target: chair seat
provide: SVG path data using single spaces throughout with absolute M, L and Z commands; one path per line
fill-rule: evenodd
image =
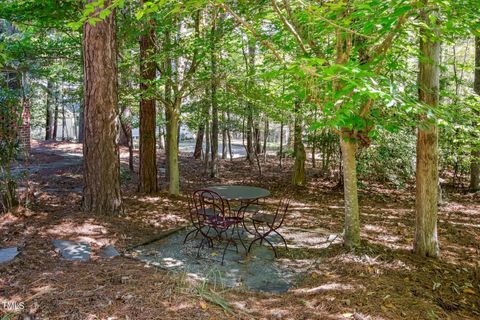
M 252 213 L 256 213 L 263 210 L 264 208 L 263 206 L 255 204 L 250 204 L 244 209 L 246 213 L 247 212 Z M 234 207 L 233 210 L 234 212 L 238 212 L 242 207 Z
M 269 214 L 258 213 L 254 215 L 253 214 L 252 220 L 256 221 L 254 222 L 259 222 L 264 223 L 273 224 L 273 223 L 275 219 L 275 215 Z
M 205 227 L 206 226 L 217 228 L 226 229 L 233 225 L 238 223 L 240 221 L 235 217 L 227 217 L 223 218 L 219 217 L 211 217 L 202 222 Z

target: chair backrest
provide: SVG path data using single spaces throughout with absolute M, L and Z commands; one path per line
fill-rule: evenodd
M 196 219 L 200 223 L 207 219 L 216 218 L 225 218 L 225 206 L 224 201 L 218 193 L 208 190 L 201 189 L 195 191 L 192 196 L 192 206 L 195 217 L 191 217 Z
M 279 228 L 283 225 L 291 200 L 289 197 L 283 197 L 278 204 L 275 213 L 274 219 L 272 223 L 272 227 L 276 228 L 275 229 Z

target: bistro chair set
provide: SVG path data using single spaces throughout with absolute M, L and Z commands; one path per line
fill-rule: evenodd
M 286 197 L 280 201 L 275 210 L 266 210 L 264 199 L 271 194 L 268 190 L 256 187 L 228 185 L 229 186 L 213 186 L 194 191 L 189 200 L 189 213 L 193 229 L 185 235 L 184 244 L 189 238 L 202 237 L 197 253 L 197 258 L 202 248 L 206 245 L 212 249 L 215 241 L 225 244 L 222 256 L 222 265 L 229 245 L 233 245 L 238 253 L 238 242 L 244 248 L 246 255 L 250 253 L 253 245 L 257 243 L 261 244 L 265 241 L 273 250 L 275 257 L 278 257 L 277 252 L 269 237 L 275 234 L 281 238 L 286 249 L 288 249 L 285 239 L 279 230 L 284 223 L 290 201 Z M 246 233 L 252 235 L 249 237 L 241 237 Z

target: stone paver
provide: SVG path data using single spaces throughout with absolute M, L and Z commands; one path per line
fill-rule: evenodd
M 0 249 L 0 264 L 9 262 L 13 260 L 19 253 L 18 248 L 16 247 L 8 247 L 10 248 L 6 248 Z
M 86 243 L 70 241 L 66 240 L 53 240 L 53 244 L 57 249 L 62 257 L 68 260 L 73 261 L 81 261 L 85 262 L 90 260 L 91 253 L 92 253 L 90 245 Z
M 120 256 L 120 254 L 113 245 L 108 245 L 104 247 L 103 247 L 100 252 L 100 256 L 103 258 L 111 258 L 115 257 Z

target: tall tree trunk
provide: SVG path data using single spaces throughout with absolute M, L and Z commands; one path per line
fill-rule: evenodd
M 59 94 L 55 87 L 54 92 L 54 111 L 53 126 L 52 139 L 55 140 L 57 139 L 57 133 L 58 125 L 57 127 L 58 121 L 58 117 L 59 109 L 58 111 L 59 98 Z
M 228 110 L 227 112 L 227 132 L 228 142 L 228 146 L 230 161 L 233 161 L 232 147 L 231 140 L 231 132 L 230 127 L 231 129 L 230 122 L 230 114 Z
M 167 139 L 168 161 L 169 194 L 173 195 L 179 195 L 180 189 L 180 175 L 179 168 L 178 147 L 178 143 L 179 135 L 178 137 L 179 120 L 181 101 L 182 100 L 178 99 L 174 101 L 174 105 L 169 108 L 166 108 L 168 114 L 167 119 L 168 123 L 167 128 Z
M 298 186 L 305 186 L 306 181 L 305 172 L 305 168 L 306 154 L 304 146 L 302 139 L 302 121 L 300 113 L 300 102 L 296 101 L 295 104 L 295 111 L 294 134 L 294 142 L 295 158 L 292 181 L 293 185 Z
M 133 147 L 133 138 L 131 120 L 131 112 L 130 107 L 126 106 L 119 118 L 120 122 L 120 127 L 125 136 L 126 144 L 128 148 L 129 154 L 129 169 L 133 174 L 134 170 L 134 166 Z
M 357 146 L 355 141 L 346 141 L 344 137 L 340 137 L 340 143 L 342 154 L 344 188 L 345 210 L 345 226 L 344 243 L 349 248 L 354 248 L 360 244 L 360 233 L 359 210 L 357 188 L 356 157 L 355 159 Z
M 46 134 L 45 136 L 45 140 L 51 140 L 53 137 L 53 124 L 54 126 L 53 120 L 52 99 L 52 93 L 53 87 L 52 83 L 49 79 L 47 82 L 47 87 L 46 108 L 46 123 L 45 130 Z
M 209 167 L 210 156 L 211 146 L 210 141 L 211 143 L 210 127 L 210 123 L 208 119 L 209 118 L 207 118 L 205 126 L 206 127 L 205 132 L 205 150 L 204 154 L 205 168 L 205 172 L 206 174 Z
M 350 128 L 343 128 L 341 132 L 345 132 L 345 137 L 342 133 L 340 136 L 340 146 L 342 157 L 341 161 L 343 180 L 345 208 L 344 243 L 347 248 L 352 249 L 360 244 L 359 208 L 358 201 L 357 183 L 356 162 L 356 152 L 357 146 L 356 137 L 352 137 L 347 133 L 351 133 Z M 344 64 L 348 63 L 350 50 L 352 43 L 352 35 L 340 29 L 336 29 L 336 60 L 337 64 Z M 343 87 L 343 83 L 337 80 L 334 85 L 336 91 L 340 91 Z
M 65 103 L 66 102 L 62 101 L 62 141 L 65 141 L 66 139 L 65 131 L 66 129 L 66 124 L 65 107 Z
M 263 137 L 263 147 L 262 151 L 264 159 L 264 162 L 266 162 L 267 154 L 267 143 L 269 132 L 269 122 L 267 116 L 265 116 L 264 130 Z
M 84 184 L 82 206 L 84 211 L 107 215 L 117 214 L 122 211 L 122 203 L 120 185 L 120 173 L 119 150 L 116 140 L 117 136 L 118 117 L 116 43 L 115 36 L 115 12 L 113 12 L 102 21 L 97 22 L 95 26 L 85 23 L 83 29 L 83 44 L 85 56 L 84 61 L 84 90 L 85 112 L 85 138 L 83 151 L 84 155 Z M 105 6 L 109 5 L 111 1 L 106 1 Z
M 222 158 L 223 160 L 227 158 L 227 129 L 225 113 L 223 111 L 222 114 Z
M 216 49 L 217 35 L 216 16 L 217 12 L 215 12 L 212 20 L 211 37 L 211 48 L 210 52 L 211 64 L 211 91 L 210 89 L 211 97 L 212 127 L 211 128 L 211 153 L 210 174 L 211 178 L 218 177 L 218 147 L 219 125 L 218 109 L 217 96 L 217 60 Z
M 254 108 L 250 97 L 247 101 L 247 121 L 246 134 L 247 146 L 246 150 L 247 156 L 247 160 L 252 164 L 254 160 L 254 151 L 253 131 L 254 127 L 253 114 L 253 110 Z M 248 46 L 248 65 L 247 72 L 249 79 L 247 82 L 247 91 L 249 92 L 253 89 L 254 85 L 255 65 L 255 59 L 256 49 L 254 41 L 249 41 Z
M 279 155 L 279 165 L 281 169 L 282 167 L 283 151 L 283 147 L 284 129 L 284 124 L 282 120 L 280 127 L 280 138 Z
M 257 156 L 262 153 L 261 140 L 261 133 L 260 128 L 258 122 L 255 125 L 254 131 L 255 143 L 255 152 Z
M 199 159 L 200 159 L 202 154 L 203 142 L 205 131 L 205 123 L 202 118 L 202 122 L 199 124 L 196 137 L 196 140 L 194 152 L 194 159 L 198 160 Z
M 480 190 L 480 141 L 479 143 L 480 138 L 477 133 L 476 139 L 473 141 L 477 141 L 473 145 L 471 165 L 470 172 L 470 188 L 472 191 L 476 191 Z M 480 96 L 480 36 L 475 36 L 475 61 L 474 84 L 474 92 Z M 474 125 L 478 125 L 476 122 Z
M 424 116 L 421 125 L 418 129 L 417 138 L 416 187 L 416 224 L 414 250 L 417 254 L 422 256 L 437 257 L 439 254 L 439 247 L 437 235 L 438 187 L 438 127 Z M 440 68 L 439 64 L 440 52 L 439 31 L 430 18 L 437 12 L 422 13 L 422 20 L 430 28 L 420 27 L 420 49 L 422 59 L 419 60 L 419 100 L 432 108 L 438 107 L 439 91 L 439 78 Z M 431 35 L 433 29 L 435 40 Z
M 140 85 L 140 90 L 142 94 L 140 102 L 140 139 L 139 175 L 139 184 L 138 188 L 140 192 L 147 193 L 152 193 L 157 192 L 157 174 L 156 151 L 156 120 L 155 99 L 152 98 L 152 83 L 156 77 L 156 70 L 155 63 L 152 58 L 154 51 L 154 41 L 155 33 L 152 25 L 152 21 L 147 21 L 144 32 L 140 37 L 140 74 L 141 78 Z

